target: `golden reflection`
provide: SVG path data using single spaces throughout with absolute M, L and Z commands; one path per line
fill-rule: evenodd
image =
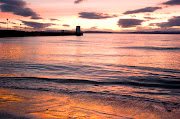
M 0 77 L 11 77 L 20 76 L 14 73 L 10 74 L 0 74 Z
M 0 92 L 0 105 L 1 103 L 12 102 L 19 102 L 24 100 L 22 99 L 24 98 L 20 97 L 14 93 L 11 93 L 10 91 L 3 89 L 1 89 Z
M 153 105 L 146 103 L 138 101 L 128 100 L 117 99 L 113 97 L 106 98 L 100 97 L 94 97 L 91 95 L 78 95 L 60 94 L 56 94 L 48 92 L 44 92 L 19 90 L 8 90 L 2 89 L 0 95 L 2 97 L 0 100 L 1 101 L 0 106 L 0 110 L 13 111 L 11 112 L 22 114 L 28 114 L 35 115 L 35 116 L 47 119 L 66 119 L 70 118 L 81 119 L 97 119 L 116 118 L 121 119 L 125 118 L 146 119 L 161 119 L 166 116 L 166 117 L 171 118 L 173 115 L 173 113 L 168 113 L 163 110 L 153 109 Z M 8 101 L 12 102 L 13 103 L 8 103 Z M 9 100 L 5 102 L 4 100 Z M 11 107 L 12 108 L 7 108 L 7 107 Z M 4 102 L 3 106 L 2 102 Z
M 3 44 L 1 47 L 1 52 L 0 59 L 14 59 L 12 60 L 17 59 L 15 60 L 22 58 L 23 54 L 22 51 L 22 47 L 12 44 L 11 45 L 7 44 Z

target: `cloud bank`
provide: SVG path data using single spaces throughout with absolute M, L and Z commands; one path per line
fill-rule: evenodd
M 162 3 L 165 5 L 180 5 L 180 0 L 169 0 L 169 1 Z
M 118 26 L 125 28 L 134 27 L 138 25 L 142 25 L 140 24 L 145 20 L 133 19 L 119 19 L 118 24 Z
M 123 14 L 130 14 L 139 13 L 150 12 L 154 12 L 155 10 L 162 9 L 162 7 L 148 7 L 144 8 L 135 10 L 129 11 L 124 12 Z
M 49 23 L 41 23 L 37 22 L 25 21 L 22 20 L 22 24 L 23 23 L 28 26 L 33 27 L 35 29 L 42 29 L 48 27 L 52 25 L 56 25 L 55 24 Z
M 38 14 L 31 9 L 26 7 L 26 2 L 22 0 L 0 0 L 0 6 L 1 12 L 10 12 L 16 15 L 24 16 L 25 17 L 31 17 L 31 19 L 42 19 Z
M 100 13 L 92 12 L 80 12 L 79 15 L 80 18 L 91 19 L 105 19 L 110 18 L 117 17 L 117 15 L 113 15 L 111 16 L 107 14 Z

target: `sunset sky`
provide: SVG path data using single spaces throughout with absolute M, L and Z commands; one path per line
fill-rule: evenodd
M 7 27 L 10 29 L 20 29 L 33 30 L 74 30 L 75 26 L 79 25 L 82 27 L 83 31 L 87 30 L 116 31 L 180 31 L 180 0 L 0 0 L 0 25 L 1 29 L 7 29 Z M 7 18 L 8 20 L 8 27 L 7 24 Z

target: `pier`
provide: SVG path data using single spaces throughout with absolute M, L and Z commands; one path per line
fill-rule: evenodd
M 64 31 L 64 30 L 56 32 L 54 31 L 55 32 L 45 31 L 26 31 L 10 30 L 0 30 L 0 37 L 20 37 L 35 36 L 68 36 L 73 35 L 78 36 L 82 36 L 83 34 L 80 29 L 80 26 L 77 26 L 76 29 L 76 31 L 72 32 L 74 31 Z

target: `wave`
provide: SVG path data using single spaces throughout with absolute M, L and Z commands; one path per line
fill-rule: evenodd
M 133 49 L 146 50 L 180 50 L 180 48 L 178 47 L 150 47 L 146 46 L 148 47 L 120 47 L 118 48 L 129 49 Z
M 167 68 L 153 67 L 129 65 L 124 65 L 106 64 L 101 64 L 101 67 L 98 63 L 98 67 L 95 63 L 95 65 L 83 65 L 65 64 L 40 64 L 42 63 L 36 64 L 25 62 L 6 62 L 8 61 L 0 63 L 0 67 L 3 68 L 1 69 L 9 67 L 12 69 L 25 69 L 35 73 L 38 71 L 44 73 L 42 72 L 51 73 L 48 71 L 52 71 L 50 72 L 56 75 L 68 74 L 72 74 L 79 73 L 86 75 L 87 74 L 91 74 L 95 72 L 97 73 L 95 74 L 103 74 L 114 73 L 118 73 L 115 71 L 107 69 L 109 68 L 104 68 L 104 66 L 107 67 L 117 67 L 124 68 L 126 69 L 120 70 L 119 71 L 119 72 L 124 73 L 124 70 L 129 69 L 137 69 L 142 71 L 164 72 L 162 73 L 180 73 L 180 71 L 179 69 Z
M 170 69 L 166 68 L 152 67 L 140 66 L 126 65 L 108 65 L 106 66 L 111 66 L 125 68 L 135 69 L 144 70 L 152 71 L 161 72 L 165 72 L 176 73 L 180 73 L 180 70 L 178 69 Z
M 169 93 L 163 93 L 151 92 L 134 92 L 132 93 L 143 94 L 156 95 L 169 95 Z M 170 94 L 173 95 L 178 96 L 176 95 L 180 96 L 180 94 Z
M 164 97 L 169 96 L 167 97 L 175 96 L 179 96 L 180 82 L 176 81 L 172 82 L 173 83 L 165 82 L 159 83 L 150 81 L 146 82 L 142 81 L 136 82 L 135 77 L 128 77 L 132 79 L 132 80 L 121 81 L 117 82 L 99 81 L 88 80 L 78 79 L 64 79 L 34 77 L 0 77 L 0 87 L 2 88 L 19 89 L 26 90 L 45 91 L 59 93 L 63 93 L 72 95 L 76 94 L 80 94 L 80 95 L 84 94 L 98 96 L 112 97 L 116 97 L 122 99 L 134 99 L 141 100 L 158 103 L 162 103 L 170 104 L 178 106 L 180 106 L 179 103 L 178 104 L 176 100 L 171 100 L 159 99 L 153 96 L 162 96 Z M 115 87 L 119 88 L 117 87 L 125 86 L 134 88 L 138 89 L 131 92 L 131 91 L 127 93 L 122 93 L 114 92 L 110 90 L 106 90 L 106 86 L 110 87 L 108 88 Z M 157 92 L 151 92 L 152 90 L 150 89 L 157 90 Z M 144 87 L 148 90 L 144 90 L 143 86 Z M 149 94 L 149 97 L 144 96 Z M 143 90 L 139 90 L 141 87 Z M 140 94 L 138 95 L 133 95 L 135 94 Z
M 153 77 L 148 77 L 143 76 L 145 77 L 128 77 L 127 80 L 111 81 L 95 81 L 91 80 L 73 79 L 57 79 L 49 78 L 31 77 L 0 77 L 0 84 L 7 82 L 5 81 L 14 80 L 28 80 L 32 81 L 35 80 L 48 81 L 57 83 L 66 84 L 89 84 L 97 86 L 102 85 L 118 85 L 133 86 L 150 87 L 160 88 L 171 89 L 180 89 L 180 81 L 169 80 L 165 80 L 158 78 L 153 79 Z M 152 79 L 154 80 L 151 80 Z

